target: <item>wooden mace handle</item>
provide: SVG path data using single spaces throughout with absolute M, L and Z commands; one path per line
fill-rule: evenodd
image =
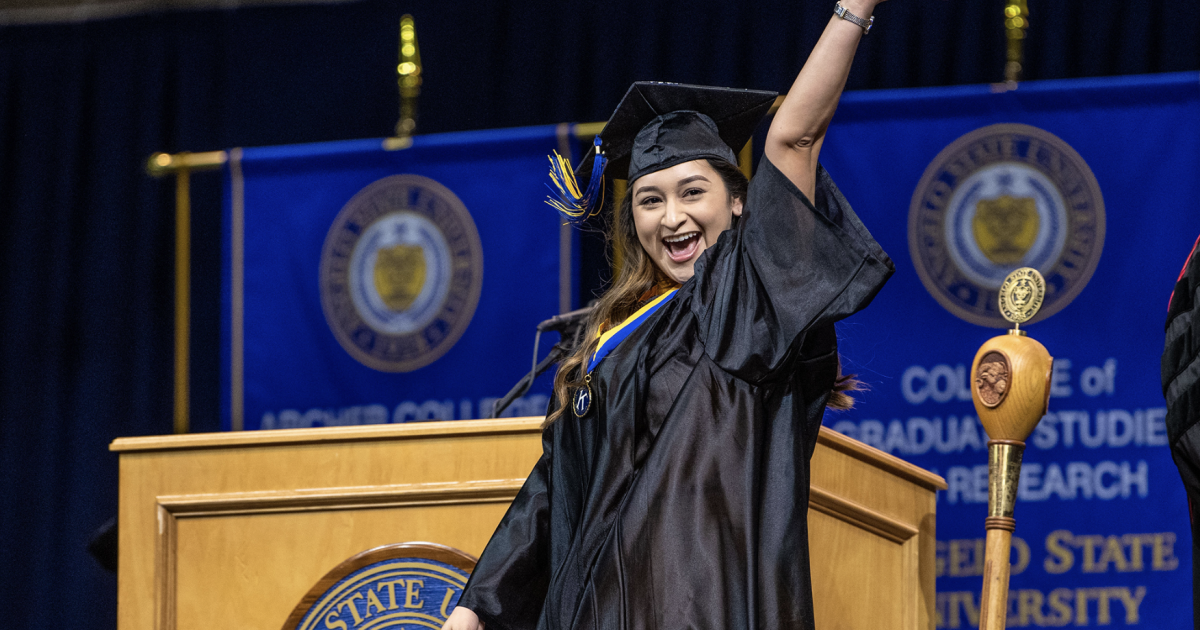
M 1010 569 L 1011 536 L 1015 528 L 1014 512 L 1024 443 L 1012 440 L 990 440 L 989 445 L 989 516 L 985 519 L 986 537 L 985 558 L 979 621 L 981 630 L 1005 630 L 1006 622 Z
M 997 527 L 986 529 L 986 551 L 983 578 L 983 590 L 980 605 L 979 630 L 1004 630 L 1006 626 L 1010 570 L 1010 554 L 1012 533 L 1011 529 Z

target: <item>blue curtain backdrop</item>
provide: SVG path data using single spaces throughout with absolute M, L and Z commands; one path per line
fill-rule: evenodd
M 389 133 L 397 116 L 394 73 L 399 15 L 415 15 L 425 68 L 420 131 L 436 132 L 603 119 L 632 80 L 653 79 L 785 90 L 829 17 L 830 2 L 605 2 L 370 0 L 350 4 L 154 14 L 86 23 L 0 27 L 0 331 L 0 617 L 8 628 L 113 628 L 116 581 L 83 551 L 91 533 L 116 511 L 117 459 L 105 449 L 114 437 L 169 433 L 171 426 L 173 212 L 172 185 L 145 177 L 141 164 L 150 153 L 377 137 Z M 1030 1 L 1034 22 L 1027 41 L 1027 79 L 1200 70 L 1197 2 Z M 880 7 L 876 27 L 862 45 L 850 82 L 851 90 L 994 82 L 999 78 L 1005 55 L 1000 0 L 895 0 Z M 217 176 L 198 175 L 193 194 L 193 429 L 217 430 L 219 387 L 220 200 Z M 583 270 L 596 276 L 603 263 L 594 250 Z

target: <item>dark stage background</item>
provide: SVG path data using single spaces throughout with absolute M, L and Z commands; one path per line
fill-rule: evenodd
M 146 177 L 142 165 L 150 153 L 389 136 L 398 114 L 394 72 L 399 15 L 414 14 L 424 64 L 421 133 L 604 119 L 631 81 L 647 79 L 786 90 L 828 19 L 833 1 L 508 2 L 473 0 L 366 0 L 344 4 L 156 13 L 87 22 L 0 27 L 0 425 L 0 624 L 7 628 L 114 628 L 117 580 L 84 551 L 89 538 L 117 509 L 117 459 L 106 447 L 115 437 L 169 433 L 172 429 L 173 185 Z M 1200 69 L 1200 8 L 1196 1 L 1029 0 L 1032 21 L 1026 52 L 1027 80 Z M 1003 0 L 894 0 L 878 8 L 876 26 L 860 48 L 848 89 L 894 88 L 999 81 L 1004 61 Z M 217 174 L 194 177 L 192 426 L 195 431 L 217 430 L 218 402 L 220 207 Z M 585 293 L 595 290 L 604 262 L 594 243 L 584 265 Z

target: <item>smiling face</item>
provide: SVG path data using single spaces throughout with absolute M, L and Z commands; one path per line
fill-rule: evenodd
M 704 159 L 683 163 L 645 175 L 636 180 L 631 188 L 633 218 L 639 240 L 646 253 L 664 274 L 682 284 L 694 275 L 694 262 L 704 250 L 715 244 L 720 234 L 731 226 L 733 217 L 742 215 L 742 199 L 733 199 L 719 173 Z

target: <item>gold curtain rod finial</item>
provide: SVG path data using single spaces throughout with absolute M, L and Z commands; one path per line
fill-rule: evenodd
M 417 98 L 420 92 L 422 67 L 414 22 L 412 15 L 404 14 L 400 22 L 399 47 L 399 61 L 396 67 L 400 101 L 400 117 L 395 127 L 396 136 L 402 138 L 411 135 L 416 128 L 417 110 Z
M 151 176 L 158 177 L 164 176 L 172 172 L 171 168 L 173 157 L 169 154 L 162 152 L 158 152 L 151 155 L 146 164 L 147 171 Z
M 201 153 L 182 152 L 174 154 L 159 152 L 153 154 L 147 159 L 146 168 L 149 175 L 156 177 L 160 177 L 186 170 L 194 171 L 218 169 L 228 161 L 228 154 L 224 151 L 199 152 Z
M 1026 37 L 1026 29 L 1030 27 L 1029 18 L 1029 12 L 1026 0 L 1008 0 L 1004 10 L 1007 45 L 1006 63 L 1004 70 L 1005 82 L 1014 84 L 1021 79 L 1024 61 L 1023 52 L 1023 41 Z

